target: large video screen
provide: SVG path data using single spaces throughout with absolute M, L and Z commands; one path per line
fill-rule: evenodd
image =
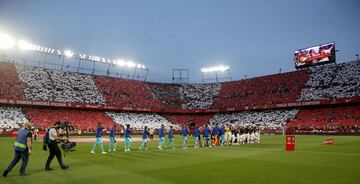
M 324 44 L 308 48 L 300 49 L 301 50 L 296 50 L 294 54 L 295 66 L 297 69 L 300 68 L 308 67 L 316 65 L 331 63 L 335 63 L 335 43 L 327 43 L 325 44 Z

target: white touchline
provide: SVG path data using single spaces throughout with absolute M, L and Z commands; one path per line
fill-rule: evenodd
M 336 152 L 329 152 L 313 151 L 300 151 L 302 150 L 296 152 L 303 152 L 307 153 L 305 152 L 312 153 L 327 154 L 339 155 L 343 155 L 356 156 L 360 156 L 360 153 L 352 153 Z
M 298 150 L 293 151 L 295 152 L 312 153 L 325 154 L 342 155 L 356 156 L 360 156 L 360 153 L 352 153 L 336 152 L 330 152 L 314 151 Z M 260 149 L 267 150 L 282 151 L 282 150 L 285 151 L 285 149 L 269 148 L 253 148 L 247 147 L 243 147 L 241 148 L 250 149 Z

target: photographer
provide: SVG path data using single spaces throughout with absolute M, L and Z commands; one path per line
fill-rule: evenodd
M 61 124 L 60 122 L 56 122 L 53 126 L 49 128 L 48 133 L 49 139 L 47 143 L 50 153 L 50 154 L 47 160 L 45 168 L 46 171 L 50 171 L 54 169 L 50 168 L 50 165 L 55 155 L 60 165 L 61 169 L 68 169 L 69 167 L 63 164 L 61 151 L 58 145 L 59 141 L 65 141 L 66 139 L 67 138 L 62 138 L 61 131 Z

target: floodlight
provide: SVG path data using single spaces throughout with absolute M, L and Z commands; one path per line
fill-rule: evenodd
M 97 56 L 89 56 L 89 60 L 96 61 L 100 61 L 101 58 Z
M 34 51 L 39 52 L 54 54 L 61 56 L 70 57 L 68 58 L 74 57 L 74 53 L 70 50 L 62 50 L 51 48 L 49 48 L 29 43 L 28 41 L 24 40 L 18 40 L 17 45 L 18 49 L 23 51 L 30 50 Z M 80 54 L 76 57 L 78 58 L 93 61 L 108 63 L 112 63 L 121 66 L 132 68 L 144 69 L 146 68 L 143 64 L 137 63 L 132 62 L 134 61 L 120 59 L 116 60 L 109 59 L 97 56 L 88 55 L 90 56 L 88 56 L 84 54 Z M 10 35 L 3 33 L 0 32 L 0 49 L 7 49 L 11 48 L 15 45 L 15 41 Z M 203 68 L 202 71 L 204 71 Z
M 18 48 L 21 50 L 32 50 L 33 49 L 33 45 L 28 42 L 24 40 L 20 40 L 18 43 Z
M 136 64 L 135 63 L 131 61 L 127 61 L 127 64 L 126 62 L 127 67 L 131 68 L 136 67 Z
M 15 42 L 13 38 L 9 35 L 4 33 L 0 33 L 0 49 L 9 49 L 13 47 L 14 47 Z
M 116 61 L 118 62 L 116 64 L 120 66 L 125 66 L 126 64 L 126 62 L 124 60 L 120 59 Z
M 228 66 L 222 65 L 218 65 L 220 66 L 206 67 L 208 68 L 203 67 L 205 68 L 201 68 L 201 72 L 205 73 L 210 72 L 221 72 L 229 70 L 230 67 Z
M 69 50 L 65 50 L 64 53 L 65 56 L 67 57 L 71 57 L 75 54 L 73 52 Z

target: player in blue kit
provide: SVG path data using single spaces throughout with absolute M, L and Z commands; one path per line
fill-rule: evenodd
M 198 148 L 199 146 L 199 141 L 198 143 L 200 132 L 200 131 L 197 125 L 196 127 L 193 134 L 195 141 L 195 148 Z
M 225 132 L 225 128 L 223 125 L 220 129 L 219 133 L 220 137 L 220 145 L 223 146 L 224 146 L 226 139 Z
M 206 146 L 211 147 L 210 132 L 210 128 L 209 130 L 207 123 L 204 130 L 203 139 L 203 143 L 202 143 L 204 147 Z
M 162 124 L 160 129 L 158 130 L 159 142 L 159 147 L 158 145 L 159 150 L 162 150 L 162 146 L 164 143 L 164 136 L 165 138 L 164 129 L 164 125 Z
M 172 147 L 172 149 L 174 149 L 173 134 L 173 126 L 170 126 L 170 128 L 168 132 L 168 142 L 166 146 L 166 150 L 170 144 Z
M 112 128 L 110 129 L 110 133 L 109 137 L 110 136 L 109 151 L 109 152 L 114 151 L 115 153 L 116 149 L 116 144 L 117 142 L 115 138 L 116 130 L 116 124 L 114 124 Z
M 189 132 L 186 126 L 185 124 L 182 130 L 183 142 L 183 147 L 182 145 L 183 149 L 186 149 L 187 147 L 187 140 L 188 138 L 187 137 Z
M 149 132 L 147 126 L 145 126 L 142 134 L 142 143 L 139 149 L 142 150 L 144 149 L 147 150 L 147 138 L 149 134 Z
M 124 130 L 125 136 L 125 145 L 124 143 L 125 152 L 130 152 L 131 150 L 130 151 L 131 147 L 131 135 L 130 124 L 127 124 L 126 127 L 125 132 Z
M 93 146 L 91 153 L 91 154 L 95 154 L 95 150 L 97 145 L 99 145 L 101 150 L 102 155 L 103 154 L 106 154 L 106 151 L 105 153 L 104 148 L 102 140 L 102 132 L 104 128 L 105 127 L 103 127 L 101 122 L 99 122 L 97 127 L 96 130 L 96 142 Z
M 214 146 L 218 146 L 219 144 L 219 131 L 220 131 L 218 127 L 218 125 L 216 125 L 213 129 L 212 133 L 214 137 Z

